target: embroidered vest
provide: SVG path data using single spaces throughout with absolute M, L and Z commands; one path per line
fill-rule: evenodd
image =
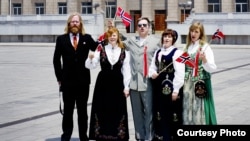
M 211 74 L 204 70 L 203 66 L 202 65 L 202 61 L 203 60 L 199 59 L 198 64 L 198 75 L 194 77 L 195 76 L 192 76 L 193 72 L 193 68 L 188 66 L 189 65 L 185 65 L 185 80 L 189 78 L 189 77 L 193 77 L 192 78 L 192 81 L 196 81 L 200 79 L 204 80 L 206 79 L 210 79 L 211 75 Z M 190 57 L 194 60 L 195 60 L 195 57 L 198 51 L 197 51 L 193 54 L 189 54 Z

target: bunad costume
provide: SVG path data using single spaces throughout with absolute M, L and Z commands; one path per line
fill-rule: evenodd
M 199 40 L 192 44 L 190 45 L 187 50 L 186 50 L 190 57 L 194 60 L 198 50 L 200 50 L 206 54 L 207 62 L 208 63 L 203 64 L 201 59 L 199 59 L 198 66 L 198 71 L 197 76 L 193 75 L 195 70 L 187 65 L 186 64 L 185 73 L 185 80 L 183 90 L 183 121 L 184 125 L 213 125 L 217 124 L 213 96 L 211 81 L 211 72 L 215 70 L 216 70 L 217 67 L 214 60 L 214 56 L 213 52 L 211 48 L 208 44 L 204 44 L 203 46 L 200 45 Z M 206 83 L 205 84 L 207 90 L 207 94 L 204 98 L 200 98 L 195 95 L 195 82 L 200 79 L 202 80 Z
M 156 79 L 152 79 L 153 87 L 153 111 L 154 131 L 155 131 L 154 135 L 155 140 L 164 141 L 170 141 L 172 137 L 172 133 L 171 133 L 176 125 L 182 125 L 182 87 L 184 83 L 185 64 L 174 61 L 182 54 L 182 51 L 173 46 L 171 46 L 165 49 L 163 47 L 155 52 L 154 57 L 153 57 L 149 71 L 149 76 L 151 77 L 153 73 L 157 72 L 159 74 Z M 175 101 L 172 100 L 172 92 L 177 92 L 179 98 Z
M 131 76 L 130 67 L 129 60 L 130 62 L 130 56 L 128 51 L 119 47 L 113 47 L 110 43 L 104 47 L 98 48 L 95 52 L 94 57 L 91 61 L 88 57 L 85 64 L 87 68 L 92 69 L 96 68 L 100 62 L 101 70 L 97 77 L 93 96 L 91 114 L 90 120 L 89 139 L 92 140 L 105 141 L 103 140 L 116 141 L 129 141 L 129 131 L 128 122 L 127 105 L 126 98 L 123 93 L 124 89 L 129 90 L 129 84 Z

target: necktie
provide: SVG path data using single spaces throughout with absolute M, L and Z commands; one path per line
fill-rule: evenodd
M 143 53 L 144 57 L 143 55 L 144 59 L 143 57 L 144 61 L 143 59 L 144 65 L 144 77 L 147 77 L 148 72 L 148 68 L 147 64 L 148 66 L 147 61 L 147 46 L 145 46 L 144 49 L 144 55 Z
M 77 37 L 75 36 L 73 36 L 73 44 L 75 51 L 77 47 Z

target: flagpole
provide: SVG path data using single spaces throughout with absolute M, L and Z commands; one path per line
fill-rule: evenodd
M 211 43 L 213 39 L 211 38 L 208 43 L 208 44 L 212 44 Z
M 116 17 L 116 13 L 115 15 L 112 22 L 114 24 Z
M 172 64 L 174 63 L 172 62 L 160 71 L 159 71 L 158 75 L 159 74 L 163 72 Z
M 114 18 L 113 19 L 112 24 L 114 24 L 113 26 L 115 26 L 115 24 L 114 23 L 117 15 L 118 8 L 117 7 Z
M 210 45 L 213 39 L 212 40 L 212 36 L 208 43 L 208 45 Z M 208 46 L 205 46 L 204 50 L 202 52 L 201 50 L 202 53 L 206 51 L 205 50 L 206 50 Z
M 217 31 L 213 35 L 208 43 L 209 46 L 213 40 L 214 39 L 216 38 L 220 39 L 224 37 L 224 34 L 218 28 Z M 204 52 L 206 50 L 207 46 L 204 49 L 202 52 Z M 217 36 L 216 36 L 217 35 Z M 214 36 L 215 36 L 215 37 Z M 214 38 L 213 38 L 214 37 Z

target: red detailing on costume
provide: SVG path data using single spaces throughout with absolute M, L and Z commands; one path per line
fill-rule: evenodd
M 143 69 L 144 73 L 144 77 L 147 77 L 148 73 L 148 69 L 147 58 L 147 46 L 145 46 L 144 49 L 144 55 L 143 53 L 144 57 L 143 55 L 144 59 L 143 57 L 144 61 L 143 59 L 144 63 L 144 71 Z

